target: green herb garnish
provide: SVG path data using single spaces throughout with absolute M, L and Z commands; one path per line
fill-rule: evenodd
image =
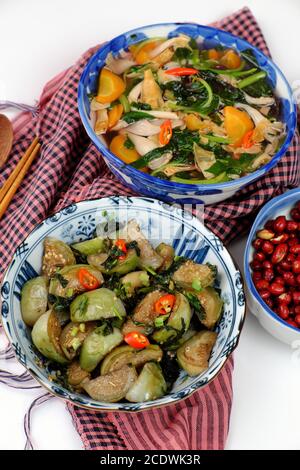
M 58 272 L 56 272 L 53 277 L 53 278 L 57 279 L 63 288 L 66 288 L 68 284 L 69 281 L 65 278 Z
M 83 294 L 78 304 L 77 311 L 79 311 L 79 315 L 82 316 L 84 316 L 85 313 L 88 305 L 88 297 L 84 294 Z
M 195 278 L 192 282 L 192 288 L 198 292 L 200 292 L 202 289 L 201 281 L 197 278 Z
M 188 300 L 190 304 L 193 308 L 200 321 L 204 320 L 206 316 L 205 310 L 200 302 L 199 298 L 194 294 L 191 292 L 185 292 L 184 294 Z

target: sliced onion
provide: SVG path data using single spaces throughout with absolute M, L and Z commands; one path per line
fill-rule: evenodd
M 231 85 L 234 87 L 236 87 L 238 82 L 236 78 L 232 76 L 223 74 L 219 74 L 219 77 L 222 81 Z
M 273 141 L 266 145 L 265 152 L 270 155 L 274 155 L 275 154 L 279 143 L 279 139 L 278 138 L 274 138 Z
M 166 49 L 161 53 L 153 58 L 152 61 L 160 66 L 161 66 L 170 61 L 174 53 L 173 49 L 169 48 L 167 49 Z
M 148 57 L 153 58 L 157 56 L 162 53 L 165 49 L 172 47 L 184 47 L 188 46 L 190 39 L 188 36 L 183 35 L 179 35 L 179 36 L 167 40 L 160 44 L 154 49 L 150 52 Z
M 90 123 L 92 128 L 94 129 L 96 120 L 96 112 L 92 110 L 90 112 Z
M 97 135 L 104 134 L 106 133 L 108 126 L 108 114 L 106 109 L 102 109 L 97 111 L 96 112 L 96 119 L 94 127 L 94 130 Z
M 259 168 L 269 162 L 272 158 L 271 156 L 266 153 L 263 153 L 255 158 L 253 161 L 251 166 L 252 170 L 255 170 Z
M 248 104 L 251 104 L 259 106 L 271 106 L 275 103 L 275 99 L 272 97 L 263 97 L 265 96 L 259 97 L 253 97 L 244 92 L 244 95 L 246 100 Z
M 184 120 L 182 119 L 176 119 L 178 120 L 173 120 L 171 121 L 172 127 L 173 128 L 179 127 L 184 128 L 186 127 L 186 124 Z
M 165 70 L 175 68 L 180 67 L 180 64 L 174 61 L 170 61 L 172 62 L 169 62 L 165 64 L 163 69 Z M 178 78 L 180 79 L 180 77 L 175 77 Z
M 98 102 L 96 99 L 97 98 L 93 98 L 90 104 L 90 109 L 93 111 L 99 111 L 97 110 L 107 109 L 110 105 L 110 103 L 103 104 Z
M 157 78 L 159 83 L 161 84 L 165 84 L 172 81 L 179 81 L 182 79 L 178 76 L 171 75 L 166 73 L 166 70 L 164 70 L 160 68 L 157 73 Z
M 254 122 L 256 127 L 260 122 L 264 121 L 268 121 L 266 117 L 262 115 L 259 111 L 249 105 L 242 103 L 237 103 L 235 106 L 246 111 Z
M 142 119 L 129 125 L 128 127 L 122 130 L 121 129 L 121 133 L 128 132 L 132 133 L 136 135 L 148 137 L 159 133 L 160 131 L 160 124 L 156 124 L 146 119 Z
M 259 109 L 261 113 L 265 116 L 269 116 L 268 115 L 270 111 L 270 107 L 266 106 L 261 106 L 263 107 L 259 107 L 261 108 Z
M 121 130 L 121 133 L 125 133 L 130 132 L 134 134 L 147 137 L 155 135 L 160 132 L 160 127 L 165 120 L 163 119 L 155 119 L 153 120 L 143 119 L 129 125 Z M 181 119 L 171 120 L 172 128 L 181 127 L 186 123 Z
M 137 102 L 140 96 L 142 91 L 142 87 L 143 81 L 141 81 L 136 85 L 135 85 L 128 95 L 128 100 L 130 103 L 135 102 Z
M 129 58 L 117 58 L 113 57 L 112 53 L 109 53 L 106 59 L 106 64 L 109 69 L 114 73 L 118 75 L 121 75 L 126 70 L 132 66 L 136 64 L 137 63 L 133 60 Z
M 207 171 L 216 161 L 216 159 L 214 153 L 206 150 L 194 143 L 194 147 L 193 148 L 195 164 L 198 169 L 202 172 L 203 176 L 207 179 L 211 178 L 215 176 L 214 174 Z
M 184 165 L 181 164 L 177 165 L 173 165 L 175 166 L 169 165 L 163 170 L 163 172 L 166 176 L 170 177 L 179 172 L 192 171 L 196 169 L 196 166 L 194 165 Z
M 252 154 L 256 154 L 262 151 L 261 145 L 259 143 L 255 143 L 257 144 L 254 144 L 250 147 L 246 149 L 243 147 L 239 147 L 234 149 L 234 151 L 230 146 L 230 151 L 237 155 L 244 153 Z
M 159 145 L 146 137 L 139 136 L 132 133 L 128 133 L 128 136 L 135 146 L 136 149 L 138 153 L 142 156 L 143 156 L 154 149 L 159 147 Z
M 126 128 L 130 125 L 127 122 L 121 119 L 122 120 L 119 120 L 115 126 L 110 129 L 112 131 L 118 131 L 122 129 Z
M 161 156 L 153 160 L 148 163 L 148 167 L 152 170 L 155 170 L 159 168 L 164 165 L 168 164 L 172 159 L 173 158 L 173 154 L 170 152 L 166 152 Z
M 281 137 L 285 134 L 285 126 L 286 125 L 281 122 L 278 121 L 274 122 L 270 122 L 268 126 L 267 125 L 264 131 L 264 135 L 266 139 L 267 140 L 272 143 L 275 139 L 277 139 Z

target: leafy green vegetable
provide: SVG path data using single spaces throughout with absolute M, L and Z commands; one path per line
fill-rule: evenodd
M 240 53 L 241 57 L 246 60 L 247 63 L 253 66 L 257 67 L 258 65 L 258 63 L 256 57 L 254 53 L 251 49 L 246 49 Z
M 179 375 L 180 371 L 180 369 L 177 361 L 176 356 L 166 351 L 165 351 L 161 360 L 160 365 L 162 369 L 164 377 L 166 381 L 168 389 L 169 390 L 172 388 L 173 384 L 177 379 Z
M 162 344 L 163 349 L 167 349 L 181 338 L 184 334 L 186 330 L 186 326 L 185 322 L 183 318 L 181 318 L 181 328 L 182 329 L 178 330 L 168 325 L 165 325 L 164 328 L 166 330 L 172 332 L 172 334 L 170 338 Z
M 266 72 L 264 71 L 260 71 L 256 73 L 245 78 L 238 82 L 238 88 L 241 89 L 249 86 L 252 85 L 262 79 L 266 77 Z
M 211 87 L 208 82 L 201 77 L 194 76 L 193 78 L 189 77 L 185 77 L 180 81 L 170 81 L 163 86 L 164 89 L 172 92 L 172 97 L 173 95 L 176 103 L 169 102 L 169 108 L 176 110 L 180 110 L 188 112 L 197 112 L 201 114 L 208 114 L 213 111 L 215 111 L 218 107 L 219 100 L 213 94 Z
M 192 288 L 197 291 L 200 292 L 202 289 L 201 281 L 199 279 L 195 278 L 192 283 Z
M 77 265 L 78 264 L 87 264 L 87 256 L 80 252 L 71 245 L 70 247 L 75 257 Z
M 102 319 L 101 321 L 100 319 L 100 324 L 94 331 L 94 333 L 105 336 L 107 336 L 113 332 L 113 326 L 111 321 L 109 320 L 111 319 Z
M 140 255 L 140 249 L 138 245 L 137 241 L 133 240 L 133 241 L 126 243 L 127 250 L 134 249 L 135 249 L 136 252 L 139 257 Z
M 200 301 L 196 295 L 190 292 L 185 292 L 185 294 L 184 294 L 187 298 L 190 304 L 193 308 L 196 314 L 200 321 L 204 320 L 206 315 L 205 311 L 200 302 Z
M 205 137 L 206 138 L 211 142 L 219 143 L 224 144 L 229 144 L 230 142 L 230 140 L 228 138 L 220 136 L 216 136 L 211 134 L 206 134 Z
M 247 86 L 244 85 L 243 90 L 244 91 L 251 96 L 255 97 L 268 96 L 273 96 L 273 91 L 271 86 L 268 82 L 267 77 L 258 80 L 254 83 L 251 84 Z
M 160 328 L 164 326 L 165 321 L 167 321 L 170 315 L 168 314 L 164 315 L 159 315 L 156 319 L 155 317 L 154 323 L 156 328 Z
M 168 144 L 167 146 L 159 148 L 154 149 L 149 152 L 139 159 L 130 164 L 134 167 L 138 169 L 142 168 L 146 166 L 153 160 L 159 157 L 165 153 L 168 150 L 169 146 Z
M 225 159 L 219 159 L 207 170 L 211 173 L 215 175 L 219 175 L 221 171 L 222 172 L 226 172 L 228 175 L 232 174 L 241 175 L 249 170 L 256 155 L 244 153 L 242 153 L 239 160 L 234 159 L 230 156 Z
M 61 311 L 68 309 L 72 301 L 73 299 L 74 301 L 75 296 L 65 297 L 67 298 L 63 297 L 57 296 L 53 294 L 48 294 L 48 302 L 53 305 L 52 306 L 53 309 L 58 312 Z
M 152 108 L 148 103 L 136 102 L 132 102 L 131 105 L 132 108 L 148 111 L 146 110 L 152 110 Z
M 125 95 L 121 95 L 121 98 L 120 96 L 119 100 L 123 107 L 124 112 L 126 113 L 130 112 L 131 107 L 127 97 Z
M 225 182 L 229 180 L 229 178 L 226 173 L 227 172 L 222 172 L 213 178 L 207 179 L 198 179 L 192 178 L 188 179 L 180 178 L 176 176 L 171 176 L 171 181 L 172 181 L 184 184 L 216 184 Z
M 228 105 L 233 105 L 237 102 L 244 102 L 245 100 L 243 92 L 237 88 L 227 83 L 215 76 L 212 72 L 207 71 L 202 73 L 203 76 L 209 85 L 210 85 L 215 96 L 218 96 L 220 101 L 223 106 Z
M 236 78 L 244 77 L 252 74 L 258 71 L 258 69 L 254 67 L 253 68 L 245 70 L 232 72 L 231 75 L 232 76 Z
M 110 250 L 108 257 L 104 264 L 104 266 L 105 270 L 109 271 L 110 270 L 117 264 L 118 260 L 119 257 L 124 255 L 123 251 L 119 249 L 116 245 L 113 245 L 111 249 Z
M 69 281 L 63 277 L 64 276 L 57 272 L 56 272 L 53 277 L 57 279 L 63 288 L 67 287 Z
M 176 49 L 172 58 L 172 61 L 177 62 L 182 65 L 182 64 L 186 64 L 187 62 L 192 60 L 193 55 L 194 51 L 189 48 L 185 47 L 180 47 Z
M 200 137 L 198 132 L 192 132 L 186 129 L 182 130 L 174 129 L 171 140 L 166 146 L 157 148 L 149 152 L 145 155 L 131 164 L 134 168 L 141 168 L 148 165 L 148 163 L 162 155 L 167 152 L 173 152 L 172 166 L 176 164 L 189 164 L 193 163 L 194 159 L 193 152 L 193 146 L 194 142 L 199 143 L 200 141 Z
M 88 304 L 88 298 L 87 296 L 83 294 L 79 303 L 78 302 L 77 310 L 79 311 L 79 315 L 82 316 L 85 314 Z
M 206 264 L 211 270 L 213 274 L 213 278 L 216 279 L 218 274 L 218 269 L 216 265 L 212 265 L 211 263 L 207 262 Z
M 143 119 L 154 119 L 154 118 L 151 114 L 141 111 L 132 111 L 125 114 L 122 119 L 127 123 L 129 124 L 137 121 Z
M 134 149 L 135 147 L 133 143 L 130 139 L 131 138 L 127 137 L 124 143 L 124 146 L 128 149 Z

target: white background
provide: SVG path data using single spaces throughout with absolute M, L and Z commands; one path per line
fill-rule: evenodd
M 47 80 L 74 62 L 81 53 L 91 46 L 139 25 L 168 21 L 192 21 L 204 24 L 218 19 L 244 6 L 244 0 L 233 0 L 229 2 L 218 0 L 201 1 L 197 0 L 116 0 L 112 1 L 90 0 L 0 0 L 0 98 L 34 104 Z M 235 353 L 234 398 L 227 449 L 300 449 L 300 355 L 296 353 L 267 334 L 252 315 L 248 314 L 238 349 Z M 298 51 L 300 40 L 300 0 L 253 0 L 247 2 L 262 28 L 276 63 L 281 67 L 290 82 L 300 79 L 300 65 Z M 53 399 L 34 413 L 33 435 L 36 446 L 41 449 L 80 449 L 82 445 L 62 401 Z M 41 392 L 11 390 L 0 384 L 0 449 L 22 449 L 24 444 L 23 416 L 32 399 Z M 241 266 L 242 261 L 244 240 L 234 244 L 232 252 Z M 0 367 L 20 370 L 20 366 L 1 362 Z

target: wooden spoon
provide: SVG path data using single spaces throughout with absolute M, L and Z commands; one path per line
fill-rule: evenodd
M 0 168 L 3 166 L 7 159 L 10 153 L 12 147 L 13 139 L 13 130 L 12 125 L 10 121 L 5 115 L 1 114 L 0 115 Z

